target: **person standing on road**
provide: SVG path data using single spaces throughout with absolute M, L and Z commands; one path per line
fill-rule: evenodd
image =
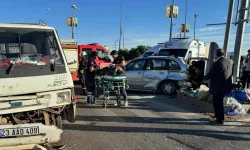
M 85 80 L 87 92 L 87 103 L 90 103 L 95 104 L 95 98 L 93 94 L 94 94 L 95 88 L 95 71 L 97 70 L 98 66 L 96 62 L 95 61 L 97 57 L 97 52 L 92 52 L 92 56 L 91 59 L 88 60 L 85 73 Z
M 114 59 L 113 62 L 114 65 L 119 68 L 119 67 L 123 69 L 124 69 L 125 63 L 126 65 L 125 58 L 122 56 L 118 55 L 118 51 L 114 50 L 111 52 L 111 55 L 113 58 Z M 123 96 L 125 104 L 123 105 L 128 106 L 128 102 L 126 89 L 123 87 L 121 88 L 121 92 Z M 114 105 L 118 105 L 117 103 Z
M 83 94 L 87 94 L 85 82 L 85 71 L 87 63 L 87 53 L 84 51 L 82 51 L 80 55 L 82 59 L 80 62 L 78 70 L 78 77 L 79 77 L 82 88 L 82 92 Z
M 224 110 L 223 101 L 224 97 L 232 88 L 232 72 L 233 62 L 231 59 L 227 58 L 224 57 L 224 50 L 222 49 L 217 49 L 216 52 L 217 59 L 216 60 L 212 65 L 209 72 L 205 75 L 204 80 L 210 80 L 210 84 L 209 89 L 211 95 L 212 93 L 213 97 L 213 105 L 216 119 L 215 121 L 211 121 L 210 123 L 215 124 L 223 124 L 224 122 Z
M 247 83 L 247 88 L 248 88 L 250 81 L 250 50 L 249 48 L 248 53 L 245 60 L 245 66 L 243 70 L 242 77 L 242 88 L 245 88 Z

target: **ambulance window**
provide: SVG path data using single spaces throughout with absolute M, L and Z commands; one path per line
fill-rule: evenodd
M 185 57 L 187 52 L 187 49 L 163 49 L 159 51 L 158 55 L 161 56 L 174 56 L 181 57 Z

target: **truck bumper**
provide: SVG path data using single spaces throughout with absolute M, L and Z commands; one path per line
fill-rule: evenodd
M 3 129 L 14 129 L 31 127 L 38 126 L 39 128 L 39 135 L 31 136 L 16 137 L 12 137 L 4 138 L 0 137 L 0 147 L 11 146 L 23 145 L 30 144 L 36 144 L 53 143 L 57 143 L 60 139 L 60 135 L 61 137 L 62 130 L 57 128 L 56 126 L 47 126 L 39 123 L 37 124 L 29 124 L 11 125 L 2 125 L 0 126 L 0 130 Z

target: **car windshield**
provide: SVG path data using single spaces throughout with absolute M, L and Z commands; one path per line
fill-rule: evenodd
M 52 60 L 57 64 L 63 64 L 63 63 L 59 50 L 58 44 L 53 30 L 35 29 L 5 28 L 1 28 L 0 31 L 0 67 L 4 67 L 8 66 L 14 63 L 16 67 L 17 66 L 42 65 L 46 65 L 51 64 Z
M 158 55 L 161 56 L 172 56 L 181 57 L 185 57 L 187 52 L 187 49 L 163 49 L 159 51 Z

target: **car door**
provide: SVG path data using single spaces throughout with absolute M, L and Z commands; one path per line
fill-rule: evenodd
M 145 68 L 146 68 L 143 75 L 143 88 L 146 90 L 157 90 L 157 86 L 162 80 L 166 79 L 168 75 L 167 64 L 167 59 L 157 58 L 153 59 L 149 59 L 147 63 Z
M 144 71 L 145 65 L 146 60 L 144 59 L 139 59 L 137 60 L 132 61 L 127 65 L 126 66 L 126 75 L 128 84 L 131 90 L 132 89 L 140 89 L 142 87 L 142 83 L 143 79 L 142 79 Z
M 175 81 L 182 80 L 183 78 L 183 74 L 181 72 L 181 68 L 179 64 L 174 60 L 168 60 L 168 73 L 169 71 L 168 79 L 175 80 Z

